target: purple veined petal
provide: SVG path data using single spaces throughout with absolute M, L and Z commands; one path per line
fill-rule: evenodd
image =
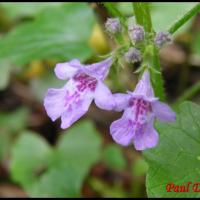
M 91 76 L 99 80 L 104 80 L 105 78 L 108 74 L 110 67 L 111 66 L 113 61 L 112 62 L 112 58 L 107 58 L 109 59 L 106 59 L 100 62 L 88 65 L 87 65 L 83 68 L 84 72 L 90 76 Z
M 76 82 L 73 80 L 69 80 L 72 81 L 72 86 L 67 88 L 65 98 L 65 102 L 63 112 L 61 115 L 61 128 L 64 129 L 68 128 L 69 127 L 76 121 L 82 117 L 88 110 L 91 103 L 94 98 L 94 91 L 91 91 L 90 88 L 86 88 L 86 89 L 82 91 L 78 90 L 78 89 L 75 84 Z
M 147 70 L 145 70 L 144 74 L 143 72 L 142 78 L 141 78 L 136 86 L 134 91 L 133 92 L 134 95 L 141 95 L 147 97 L 145 98 L 150 98 L 150 99 L 155 97 L 153 89 L 151 84 L 149 71 Z
M 132 141 L 133 143 L 133 139 L 135 132 L 134 133 L 134 128 L 132 122 L 132 121 L 125 117 L 123 117 L 113 122 L 110 127 L 110 133 L 114 141 L 119 144 L 123 146 L 128 146 Z
M 113 94 L 114 102 L 115 100 L 115 105 L 114 109 L 115 111 L 119 111 L 119 112 L 127 108 L 129 103 L 130 96 L 129 94 L 115 93 L 117 94 Z
M 79 60 L 78 59 L 74 59 L 68 62 L 62 63 L 58 63 L 56 66 L 54 70 L 57 77 L 62 80 L 66 80 L 73 77 L 82 66 Z
M 96 88 L 94 97 L 95 103 L 99 108 L 107 110 L 112 110 L 115 106 L 115 102 L 113 98 L 113 96 L 111 92 L 107 86 L 101 81 L 98 81 Z
M 172 122 L 176 120 L 176 113 L 166 104 L 159 101 L 156 101 L 151 103 L 152 107 L 152 109 L 155 115 L 158 119 L 159 120 L 165 122 Z
M 146 149 L 155 147 L 157 144 L 159 139 L 159 135 L 155 129 L 154 129 L 153 125 L 154 119 L 152 118 L 149 122 L 143 125 L 136 131 L 133 141 L 134 141 L 134 145 L 136 150 L 144 150 Z

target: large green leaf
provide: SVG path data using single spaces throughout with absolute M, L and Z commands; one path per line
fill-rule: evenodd
M 38 3 L 26 3 L 23 2 L 19 3 L 7 3 L 3 2 L 5 3 L 0 3 L 0 7 L 5 15 L 7 17 L 12 20 L 17 18 L 24 17 L 31 17 L 36 15 L 40 12 L 49 7 L 57 6 L 61 4 L 60 2 L 58 3 Z
M 18 64 L 23 64 L 27 63 L 32 60 L 37 59 L 53 59 L 66 60 L 74 58 L 78 58 L 82 60 L 88 58 L 91 54 L 91 50 L 89 47 L 88 42 L 95 19 L 92 11 L 87 4 L 83 3 L 71 3 L 56 7 L 52 7 L 46 10 L 40 14 L 31 22 L 17 26 L 17 27 L 0 40 L 0 59 L 7 58 Z
M 196 105 L 197 104 L 187 102 L 180 105 L 178 109 L 177 116 L 177 122 L 169 124 L 165 123 L 157 123 L 157 129 L 160 134 L 160 138 L 158 146 L 155 148 L 144 152 L 145 157 L 149 165 L 149 169 L 147 177 L 147 192 L 149 197 L 200 197 L 200 192 L 193 192 L 192 187 L 194 183 L 199 182 L 200 178 L 200 106 Z M 185 185 L 189 182 L 192 182 L 189 189 L 189 192 L 170 192 L 166 192 L 166 185 L 169 183 L 174 183 L 174 185 Z
M 64 133 L 59 139 L 59 141 L 55 148 L 50 149 L 50 148 L 41 138 L 35 134 L 25 134 L 20 137 L 16 143 L 13 150 L 11 166 L 11 172 L 15 181 L 20 183 L 32 197 L 76 197 L 80 196 L 80 193 L 83 182 L 91 167 L 99 158 L 101 140 L 93 126 L 88 120 L 77 124 Z M 40 175 L 36 176 L 37 172 L 41 171 Z

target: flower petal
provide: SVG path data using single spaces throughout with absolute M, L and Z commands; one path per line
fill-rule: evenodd
M 171 122 L 176 120 L 176 113 L 166 104 L 159 101 L 156 101 L 151 103 L 152 107 L 154 113 L 158 119 L 159 120 L 165 122 Z
M 95 101 L 95 103 L 99 108 L 107 110 L 112 110 L 115 106 L 115 104 L 112 93 L 111 92 L 109 89 L 103 82 L 99 81 L 98 81 L 95 92 L 95 97 L 94 95 Z
M 144 74 L 143 72 L 142 78 L 141 78 L 136 86 L 136 87 L 133 93 L 136 95 L 140 95 L 144 96 L 148 98 L 153 98 L 155 97 L 153 89 L 151 84 L 149 71 L 147 70 L 145 70 Z
M 90 76 L 91 76 L 99 80 L 104 80 L 107 75 L 109 71 L 109 69 L 112 64 L 112 58 L 109 58 L 100 62 L 88 65 L 87 65 L 83 68 L 84 72 Z
M 110 127 L 110 132 L 112 137 L 115 142 L 119 144 L 124 146 L 128 146 L 132 141 L 134 136 L 134 130 L 132 122 L 127 118 L 123 117 L 113 122 Z
M 58 63 L 55 68 L 54 70 L 56 75 L 59 79 L 66 80 L 74 76 L 77 72 L 80 67 L 81 69 L 81 64 L 78 59 L 74 59 L 68 62 L 62 63 Z
M 71 91 L 73 92 L 68 91 L 65 97 L 65 106 L 64 111 L 61 116 L 61 128 L 64 129 L 68 128 L 69 127 L 76 121 L 82 117 L 88 110 L 91 103 L 94 97 L 94 92 L 92 92 L 88 89 L 87 89 L 82 92 L 78 91 L 77 88 L 74 90 Z
M 117 111 L 121 111 L 127 108 L 128 106 L 129 101 L 130 97 L 130 96 L 129 94 L 115 93 L 117 94 L 113 94 L 114 102 L 115 100 L 115 105 L 114 110 Z
M 155 130 L 153 126 L 153 121 L 155 120 L 151 120 L 150 122 L 143 125 L 137 130 L 135 135 L 134 138 L 134 145 L 136 150 L 144 150 L 146 149 L 155 147 L 157 145 L 159 137 L 159 135 L 156 130 Z
M 60 89 L 54 89 L 52 88 L 48 89 L 48 90 L 45 96 L 44 101 L 44 106 L 48 116 L 50 117 L 52 121 L 54 121 L 61 116 L 62 113 L 64 108 L 64 99 L 66 91 L 65 87 L 64 87 Z

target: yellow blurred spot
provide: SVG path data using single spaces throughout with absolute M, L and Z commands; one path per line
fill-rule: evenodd
M 32 61 L 29 66 L 24 75 L 26 78 L 32 78 L 40 76 L 42 73 L 43 75 L 44 69 L 44 63 L 43 65 L 42 61 L 40 61 L 34 60 L 36 61 Z
M 100 26 L 98 25 L 100 24 L 95 24 L 95 25 L 92 32 L 91 36 L 89 40 L 89 44 L 94 51 L 96 51 L 96 53 L 103 54 L 108 52 L 109 51 L 109 47 L 107 43 L 106 39 L 102 30 Z

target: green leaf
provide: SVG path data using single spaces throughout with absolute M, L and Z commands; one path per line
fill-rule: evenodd
M 4 90 L 7 86 L 9 82 L 10 78 L 11 66 L 9 62 L 5 61 L 1 62 L 0 63 L 0 90 Z
M 2 128 L 7 130 L 9 131 L 16 132 L 17 132 L 24 129 L 26 126 L 28 114 L 28 112 L 27 108 L 23 107 L 20 108 L 12 112 L 1 112 L 0 115 L 0 131 Z
M 31 2 L 27 3 L 22 2 L 20 3 L 15 3 L 11 2 L 13 3 L 0 3 L 0 7 L 7 17 L 11 20 L 13 20 L 17 18 L 24 17 L 31 17 L 36 15 L 40 12 L 49 7 L 57 6 L 61 4 L 59 1 L 59 3 L 55 3 L 55 1 L 53 4 L 49 3 L 29 3 Z
M 103 161 L 104 161 L 106 165 L 112 169 L 118 170 L 122 170 L 125 169 L 126 165 L 126 161 L 121 148 L 118 146 L 113 144 L 111 145 L 106 146 L 103 152 Z
M 198 54 L 199 57 L 200 53 L 200 33 L 198 32 L 195 36 L 193 40 L 192 45 L 193 51 L 197 54 Z
M 62 134 L 55 148 L 50 148 L 41 137 L 34 134 L 23 134 L 17 141 L 13 149 L 11 168 L 11 172 L 14 180 L 22 185 L 31 197 L 76 197 L 80 196 L 81 188 L 84 180 L 88 174 L 92 166 L 99 158 L 100 148 L 101 142 L 100 137 L 97 132 L 89 121 L 85 121 L 77 124 Z
M 148 169 L 148 165 L 146 161 L 144 159 L 140 158 L 141 159 L 138 159 L 133 163 L 132 168 L 132 172 L 134 176 L 140 176 L 145 175 Z
M 13 143 L 14 138 L 25 128 L 27 123 L 28 111 L 25 107 L 22 107 L 12 112 L 1 112 L 0 115 L 0 139 L 0 161 L 1 161 L 9 156 L 11 147 Z
M 200 197 L 200 193 L 192 191 L 192 184 L 188 192 L 166 192 L 166 185 L 169 183 L 173 183 L 176 185 L 182 185 L 186 184 L 190 182 L 194 183 L 199 182 L 200 178 L 200 147 L 200 106 L 196 104 L 189 102 L 185 102 L 179 106 L 177 113 L 177 119 L 175 123 L 157 123 L 156 125 L 157 129 L 160 134 L 160 138 L 158 146 L 155 148 L 144 152 L 144 155 L 149 165 L 149 169 L 147 177 L 147 193 L 149 197 Z
M 0 59 L 7 58 L 14 62 L 18 64 L 25 64 L 35 59 L 57 59 L 65 61 L 74 58 L 78 58 L 82 60 L 82 61 L 86 59 L 90 56 L 92 52 L 89 46 L 88 42 L 95 19 L 91 9 L 84 3 L 71 3 L 60 6 L 47 9 L 36 17 L 34 21 L 19 25 L 13 30 L 0 40 Z
M 46 169 L 51 151 L 51 150 L 49 146 L 43 138 L 35 133 L 28 131 L 26 131 L 22 133 L 22 134 L 18 139 L 12 150 L 11 170 L 11 174 L 14 181 L 19 182 L 23 187 L 29 191 L 33 184 L 37 183 L 39 175 L 38 175 L 41 170 Z

